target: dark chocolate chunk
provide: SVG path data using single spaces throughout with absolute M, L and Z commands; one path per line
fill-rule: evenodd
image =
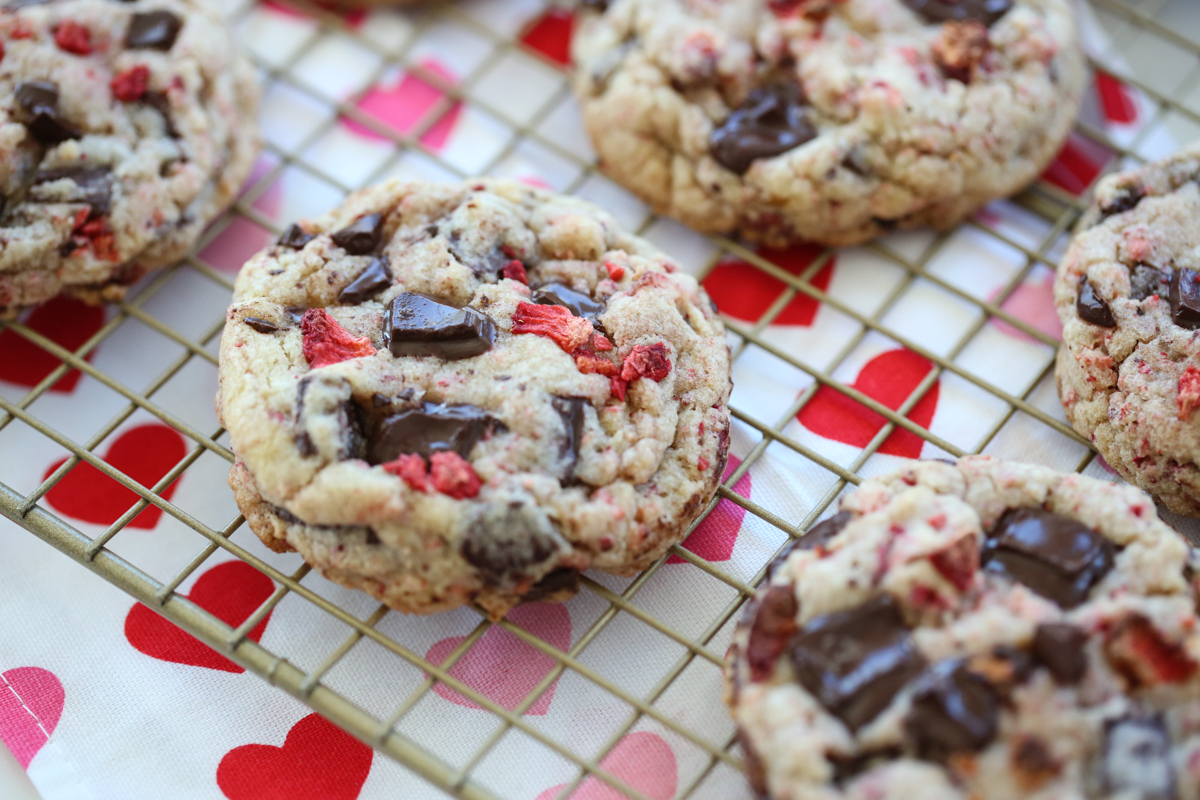
M 805 624 L 791 642 L 791 657 L 799 682 L 814 695 L 821 704 L 854 731 L 869 722 L 888 706 L 897 692 L 923 669 L 926 663 L 914 646 L 895 601 L 889 595 L 882 595 L 854 608 L 817 617 Z
M 598 12 L 603 13 L 609 8 L 609 0 L 580 0 L 580 5 L 584 8 Z M 44 2 L 46 0 L 37 0 L 40 2 Z
M 985 542 L 981 557 L 985 569 L 993 574 L 1002 575 L 1023 584 L 1035 592 L 1054 601 L 1064 608 L 1074 608 L 1084 601 L 1090 588 L 1107 574 L 1113 565 L 1115 546 L 1107 539 L 1074 519 L 1037 508 L 1022 508 L 1008 510 L 998 521 Z
M 505 254 L 500 246 L 494 246 L 491 250 L 481 254 L 466 251 L 458 245 L 457 234 L 452 234 L 453 237 L 448 246 L 452 254 L 461 263 L 466 266 L 479 276 L 497 276 L 513 258 Z
M 183 24 L 182 20 L 173 13 L 163 10 L 133 14 L 125 38 L 125 47 L 132 49 L 138 48 L 170 51 Z
M 441 404 L 425 402 L 418 408 L 413 408 L 374 420 L 369 433 L 366 459 L 371 465 L 389 462 L 402 454 L 418 454 L 426 458 L 435 452 L 454 451 L 466 459 L 475 444 L 497 426 L 497 421 L 481 408 L 467 404 Z
M 1061 773 L 1062 765 L 1054 756 L 1046 742 L 1039 737 L 1031 734 L 1025 734 L 1018 737 L 1012 746 L 1011 755 L 1012 763 L 1017 772 L 1016 776 L 1023 789 L 1034 790 Z
M 243 317 L 242 321 L 256 331 L 265 334 L 276 332 L 279 328 L 275 324 L 263 319 L 255 317 Z
M 289 525 L 302 525 L 319 530 L 330 531 L 343 534 L 353 532 L 363 532 L 366 544 L 380 544 L 381 540 L 372 528 L 352 525 L 314 525 L 306 522 L 293 514 L 283 507 L 271 505 L 272 512 L 284 522 Z
M 587 398 L 567 397 L 551 397 L 551 404 L 554 409 L 561 417 L 564 425 L 565 435 L 560 448 L 560 453 L 563 459 L 569 463 L 564 475 L 564 480 L 570 480 L 578 461 L 579 449 L 583 434 L 583 428 L 585 420 L 585 408 L 591 403 Z
M 286 307 L 285 310 L 294 324 L 300 324 L 303 314 L 307 309 L 303 307 Z
M 320 437 L 322 431 L 328 431 L 328 419 L 332 418 L 335 428 L 340 434 L 336 442 L 331 443 L 333 452 L 326 451 L 326 456 L 338 461 L 362 457 L 364 447 L 363 427 L 359 408 L 350 395 L 349 382 L 344 378 L 331 379 L 319 373 L 309 375 L 301 379 L 298 386 L 295 441 L 302 456 L 309 456 L 321 453 L 321 449 L 313 438 L 315 430 Z
M 854 778 L 878 764 L 886 762 L 892 762 L 904 755 L 903 750 L 898 747 L 887 747 L 864 752 L 851 756 L 829 753 L 827 757 L 834 771 L 834 783 L 840 786 L 846 784 Z
M 1172 270 L 1169 286 L 1169 298 L 1173 322 L 1181 327 L 1191 330 L 1200 329 L 1200 272 L 1184 268 Z
M 950 660 L 935 665 L 923 676 L 913 697 L 912 706 L 905 720 L 905 730 L 922 758 L 940 761 L 957 752 L 978 752 L 995 738 L 999 713 L 999 704 L 995 693 L 986 680 L 967 669 L 964 660 Z
M 1175 770 L 1172 762 L 1170 737 L 1161 714 L 1132 715 L 1106 722 L 1099 771 L 1100 784 L 1107 796 L 1119 795 L 1140 800 L 1175 800 L 1179 797 Z
M 0 194 L 0 218 L 3 218 L 5 212 L 7 208 L 7 198 Z
M 111 207 L 112 184 L 111 179 L 111 167 L 104 165 L 96 166 L 78 164 L 70 166 L 38 171 L 34 178 L 34 186 L 64 179 L 70 179 L 79 187 L 80 200 L 90 206 L 94 217 L 107 214 Z
M 142 103 L 156 110 L 163 119 L 165 132 L 172 138 L 177 139 L 181 137 L 173 122 L 171 102 L 166 93 L 155 91 L 147 91 L 141 98 Z M 164 168 L 174 162 L 164 162 Z M 164 177 L 168 174 L 164 172 Z
M 865 177 L 871 174 L 872 172 L 865 159 L 865 146 L 861 144 L 855 144 L 847 153 L 843 158 L 841 164 L 847 169 L 855 174 Z
M 743 104 L 732 112 L 725 122 L 714 130 L 710 138 L 710 149 L 717 162 L 739 174 L 745 173 L 756 159 L 775 156 L 792 149 L 816 137 L 818 131 L 808 118 L 800 85 L 794 82 L 778 82 L 754 90 Z
M 1033 672 L 1034 668 L 1033 658 L 1027 651 L 1007 645 L 997 645 L 990 653 L 974 656 L 968 659 L 967 668 L 988 683 L 1002 701 L 1007 702 L 1011 699 L 1012 692 L 1026 681 Z
M 57 84 L 49 81 L 30 81 L 17 84 L 15 98 L 28 117 L 26 126 L 36 139 L 43 144 L 52 145 L 71 139 L 79 139 L 82 135 L 82 130 L 60 118 L 58 109 L 59 99 L 59 88 Z
M 374 393 L 372 396 L 372 406 L 377 409 L 389 406 L 392 404 L 392 400 L 380 393 Z
M 1057 683 L 1068 685 L 1076 684 L 1083 678 L 1087 668 L 1087 660 L 1083 649 L 1088 637 L 1085 631 L 1073 625 L 1062 623 L 1044 623 L 1037 627 L 1031 648 L 1033 656 L 1046 667 Z
M 379 246 L 381 241 L 384 215 L 376 213 L 361 217 L 349 226 L 336 232 L 332 236 L 333 242 L 351 255 L 366 255 L 375 252 Z
M 930 23 L 940 23 L 948 21 L 977 21 L 989 27 L 1010 10 L 1013 4 L 1012 0 L 903 0 L 903 3 Z
M 369 265 L 348 285 L 339 293 L 338 302 L 344 304 L 358 304 L 364 302 L 392 284 L 392 275 L 387 257 L 383 256 L 373 259 Z
M 466 561 L 480 570 L 485 581 L 493 585 L 510 580 L 528 568 L 558 557 L 559 553 L 568 546 L 557 531 L 543 509 L 529 503 L 516 501 L 491 505 L 481 505 L 476 516 L 469 526 L 460 546 L 460 551 Z
M 798 627 L 795 617 L 798 611 L 798 605 L 793 584 L 772 585 L 754 599 L 747 607 L 743 623 L 750 628 L 746 646 L 746 658 L 752 681 L 757 682 L 767 679 L 774 671 L 776 662 Z
M 1099 223 L 1110 217 L 1136 207 L 1144 196 L 1143 192 L 1135 187 L 1125 187 L 1111 200 L 1099 207 L 1100 214 Z
M 1076 304 L 1076 309 L 1079 316 L 1085 322 L 1107 328 L 1116 327 L 1115 319 L 1108 304 L 1095 290 L 1091 283 L 1085 279 L 1079 283 Z
M 812 526 L 805 534 L 789 543 L 770 564 L 766 573 L 767 579 L 784 563 L 794 550 L 807 550 L 816 548 L 824 545 L 838 534 L 852 518 L 851 512 L 838 512 L 837 514 Z
M 560 283 L 552 283 L 543 286 L 533 293 L 532 298 L 536 304 L 561 306 L 567 308 L 575 316 L 587 319 L 594 324 L 598 324 L 598 317 L 605 310 L 605 305 L 595 300 L 588 295 L 575 291 Z
M 298 224 L 292 223 L 284 232 L 278 240 L 278 245 L 292 249 L 301 249 L 308 243 L 317 237 L 313 234 L 306 233 Z
M 1156 295 L 1160 297 L 1169 297 L 1169 274 L 1155 267 L 1143 264 L 1136 264 L 1130 273 L 1131 287 L 1131 297 L 1136 300 L 1141 301 Z
M 522 597 L 522 602 L 537 602 L 553 596 L 568 593 L 572 595 L 578 592 L 580 575 L 579 570 L 561 567 L 553 570 L 532 586 Z
M 495 325 L 489 317 L 471 308 L 459 308 L 418 293 L 402 292 L 392 300 L 385 321 L 384 336 L 394 357 L 419 356 L 435 356 L 449 361 L 476 356 L 490 349 L 495 339 Z

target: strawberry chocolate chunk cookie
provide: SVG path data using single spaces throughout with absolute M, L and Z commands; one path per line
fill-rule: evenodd
M 966 457 L 957 462 L 919 462 L 899 472 L 867 481 L 841 499 L 840 513 L 819 524 L 776 561 L 736 631 L 727 669 L 727 699 L 737 723 L 749 776 L 759 792 L 776 800 L 1194 800 L 1200 793 L 1200 634 L 1192 556 L 1184 540 L 1157 517 L 1152 499 L 1135 488 L 984 457 Z
M 476 602 L 496 618 L 521 601 L 565 598 L 576 590 L 579 572 L 592 567 L 626 576 L 647 567 L 680 538 L 712 498 L 725 465 L 729 439 L 730 363 L 722 322 L 701 287 L 648 242 L 622 231 L 608 214 L 589 204 L 509 181 L 486 180 L 454 185 L 391 182 L 359 192 L 326 217 L 291 226 L 276 245 L 255 256 L 240 273 L 220 349 L 218 411 L 238 458 L 229 479 L 251 528 L 270 548 L 298 551 L 330 580 L 365 590 L 399 611 L 423 613 Z

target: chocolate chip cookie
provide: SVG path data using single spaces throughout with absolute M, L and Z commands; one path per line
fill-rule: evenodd
M 865 483 L 842 498 L 839 513 L 816 526 L 776 561 L 736 631 L 727 672 L 727 699 L 738 725 L 746 766 L 757 791 L 776 800 L 852 798 L 856 800 L 1060 800 L 1193 800 L 1200 789 L 1200 624 L 1191 550 L 1156 514 L 1152 499 L 1135 488 L 980 456 L 956 462 L 927 461 Z
M 1060 397 L 1069 419 L 1080 434 L 1089 438 L 1109 464 L 1126 479 L 1154 495 L 1176 513 L 1200 517 L 1200 416 L 1195 413 L 1200 401 L 1200 233 L 1200 146 L 1193 146 L 1162 162 L 1103 179 L 1057 272 L 1054 290 L 1057 310 L 1063 325 L 1064 346 L 1059 351 L 1056 374 Z
M 1072 0 L 731 0 L 707 3 L 684 0 L 588 0 L 574 37 L 575 84 L 602 169 L 656 208 L 703 232 L 732 233 L 775 246 L 802 239 L 837 245 L 855 243 L 895 229 L 923 225 L 947 229 L 990 200 L 1013 193 L 1035 178 L 1054 157 L 1068 134 L 1081 100 L 1084 72 Z
M 591 205 L 509 181 L 483 180 L 459 185 L 390 182 L 361 192 L 324 218 L 291 226 L 276 245 L 254 257 L 240 273 L 220 348 L 218 411 L 238 458 L 229 479 L 251 528 L 273 550 L 296 550 L 331 580 L 364 590 L 398 610 L 421 614 L 475 602 L 497 618 L 521 601 L 566 598 L 577 589 L 579 572 L 591 567 L 628 576 L 648 566 L 679 540 L 713 496 L 726 461 L 729 439 L 730 362 L 723 326 L 714 306 L 696 282 L 648 242 L 621 231 L 610 215 Z
M 231 200 L 249 173 L 257 148 L 256 122 L 259 93 L 253 68 L 235 49 L 229 30 L 204 3 L 193 0 L 40 0 L 14 0 L 0 7 L 0 278 L 0 316 L 8 316 L 63 292 L 91 301 L 121 299 L 127 287 L 146 272 L 180 259 L 194 244 L 201 231 Z

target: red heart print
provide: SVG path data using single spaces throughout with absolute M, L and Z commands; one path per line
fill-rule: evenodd
M 1091 185 L 1114 154 L 1106 147 L 1073 131 L 1056 159 L 1042 174 L 1043 179 L 1076 196 L 1082 195 Z
M 228 800 L 356 800 L 369 774 L 373 757 L 373 750 L 317 714 L 310 714 L 291 727 L 282 747 L 260 744 L 250 744 L 237 747 L 225 754 L 218 766 L 216 778 L 219 787 Z
M 214 566 L 202 574 L 186 597 L 229 625 L 235 627 L 243 622 L 271 596 L 275 586 L 270 579 L 243 561 L 231 561 Z M 127 641 L 138 651 L 157 660 L 241 674 L 245 670 L 145 606 L 136 603 L 128 612 L 124 630 Z M 248 639 L 259 641 L 271 617 L 269 612 L 264 619 L 249 632 Z
M 722 499 L 680 546 L 710 562 L 729 560 L 737 540 L 746 511 L 742 506 L 728 499 Z M 742 497 L 749 498 L 751 494 L 751 477 L 748 470 L 734 485 L 733 491 Z M 726 480 L 740 464 L 741 460 L 730 454 L 721 480 Z M 688 563 L 681 556 L 671 555 L 666 563 Z
M 738 259 L 725 259 L 718 263 L 703 282 L 708 294 L 715 299 L 720 312 L 741 321 L 753 323 L 758 321 L 787 287 L 784 283 L 751 264 Z M 794 275 L 800 275 L 825 249 L 813 244 L 801 244 L 785 250 L 760 248 L 756 251 L 758 255 Z M 812 326 L 819 304 L 814 298 L 798 292 L 788 304 L 773 320 L 772 325 Z M 836 259 L 832 257 L 810 282 L 823 292 L 828 290 Z
M 570 43 L 574 22 L 574 13 L 568 9 L 552 6 L 527 28 L 520 38 L 525 45 L 544 56 L 556 65 L 566 67 L 570 65 Z
M 425 121 L 426 117 L 446 95 L 442 90 L 414 74 L 409 73 L 402 76 L 398 82 L 388 87 L 374 86 L 366 92 L 356 105 L 358 109 L 402 135 L 409 134 Z M 446 144 L 462 111 L 462 103 L 455 102 L 420 136 L 420 143 L 435 151 L 440 151 Z M 447 83 L 456 85 L 458 77 L 434 59 L 426 59 L 419 63 L 423 70 L 437 76 Z M 355 134 L 376 141 L 388 141 L 385 137 L 350 119 L 343 119 L 342 124 Z
M 1053 274 L 1045 274 L 1039 279 L 1031 279 L 1020 284 L 1009 296 L 1001 306 L 1003 310 L 1031 326 L 1057 339 L 1062 338 L 1062 329 L 1054 303 L 1053 294 Z M 1010 337 L 1026 341 L 1038 341 L 1000 318 L 991 318 L 990 322 L 1001 332 Z M 1001 290 L 997 289 L 989 295 L 989 302 L 993 302 Z
M 1113 76 L 1104 72 L 1097 72 L 1095 76 L 1095 87 L 1100 99 L 1103 113 L 1107 121 L 1120 124 L 1129 124 L 1137 121 L 1138 115 L 1138 107 L 1133 92 L 1130 87 Z
M 887 419 L 828 386 L 822 386 L 797 415 L 799 422 L 807 429 L 823 437 L 861 448 L 866 446 L 887 421 Z M 932 363 L 912 351 L 900 349 L 885 352 L 871 359 L 862 369 L 852 387 L 893 410 L 898 409 L 933 367 Z M 924 441 L 912 432 L 897 427 L 884 442 L 877 452 L 916 459 L 920 457 Z M 936 411 L 940 386 L 935 382 L 907 415 L 907 419 L 927 429 Z
M 0 742 L 10 750 L 23 769 L 27 769 L 31 761 L 42 748 L 57 726 L 64 706 L 65 692 L 59 679 L 50 671 L 37 667 L 19 667 L 0 674 Z
M 675 757 L 669 745 L 657 735 L 647 732 L 637 732 L 624 737 L 601 762 L 600 767 L 652 800 L 671 800 L 675 795 L 677 783 L 677 766 Z M 594 777 L 589 777 L 569 796 L 567 800 L 627 800 L 627 796 L 608 784 Z M 535 800 L 555 800 L 566 784 L 560 784 L 542 792 Z
M 509 711 L 515 710 L 528 694 L 557 665 L 555 660 L 501 627 L 493 625 L 449 671 L 450 675 L 474 689 Z M 571 639 L 571 622 L 567 609 L 562 604 L 530 604 L 515 608 L 506 615 L 509 621 L 563 652 L 569 648 Z M 437 642 L 425 655 L 432 664 L 440 664 L 462 642 L 464 637 L 452 637 Z M 457 705 L 477 709 L 482 707 L 443 684 L 439 683 L 432 687 L 437 694 Z M 525 713 L 544 716 L 549 709 L 557 683 L 556 680 Z
M 24 321 L 25 325 L 70 351 L 75 351 L 100 330 L 106 320 L 103 307 L 90 305 L 72 298 L 59 296 L 32 310 Z M 27 387 L 35 386 L 61 364 L 61 360 L 14 331 L 6 328 L 0 332 L 0 381 Z M 71 393 L 81 377 L 79 370 L 71 369 L 50 388 L 52 392 Z M 90 361 L 95 351 L 87 353 L 85 360 Z
M 46 499 L 50 506 L 65 515 L 84 522 L 107 526 L 114 522 L 140 499 L 134 492 L 122 486 L 87 463 L 79 463 L 47 493 Z M 109 465 L 146 487 L 152 487 L 186 455 L 186 447 L 182 435 L 170 427 L 159 424 L 149 424 L 128 429 L 119 436 L 102 458 Z M 157 506 L 149 505 L 129 523 L 129 527 L 153 529 L 163 513 Z M 173 483 L 160 494 L 165 501 L 171 498 L 178 483 Z M 50 466 L 43 475 L 43 480 L 64 463 L 65 458 Z

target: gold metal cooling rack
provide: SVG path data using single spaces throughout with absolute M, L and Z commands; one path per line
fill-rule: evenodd
M 605 610 L 565 653 L 507 620 L 495 624 L 554 661 L 556 666 L 510 711 L 449 674 L 451 669 L 491 627 L 485 617 L 442 664 L 434 664 L 376 629 L 389 610 L 382 605 L 364 619 L 306 587 L 307 564 L 286 575 L 229 539 L 245 522 L 239 515 L 222 528 L 209 527 L 160 495 L 208 451 L 232 463 L 234 454 L 220 442 L 223 430 L 197 430 L 155 399 L 178 373 L 197 362 L 215 372 L 214 346 L 223 328 L 223 314 L 197 337 L 182 334 L 143 308 L 177 273 L 191 271 L 229 293 L 232 278 L 195 255 L 148 280 L 136 295 L 119 304 L 98 332 L 71 352 L 23 323 L 0 323 L 62 362 L 16 403 L 0 397 L 0 431 L 17 419 L 72 454 L 28 495 L 0 483 L 0 512 L 248 670 L 302 701 L 348 732 L 455 797 L 486 800 L 497 798 L 472 773 L 506 733 L 516 729 L 579 767 L 577 776 L 557 796 L 564 799 L 591 775 L 636 800 L 647 797 L 600 765 L 605 756 L 641 720 L 649 718 L 704 751 L 708 764 L 678 787 L 677 798 L 689 798 L 718 764 L 742 769 L 733 736 L 719 744 L 658 710 L 655 703 L 697 658 L 719 668 L 723 654 L 710 648 L 714 636 L 735 616 L 762 576 L 769 559 L 745 582 L 679 546 L 671 551 L 736 591 L 736 597 L 692 637 L 642 609 L 634 599 L 666 561 L 665 557 L 617 593 L 584 575 L 582 588 L 601 600 Z M 960 367 L 955 357 L 991 318 L 1002 321 L 1051 349 L 1058 344 L 1052 336 L 1001 309 L 1034 268 L 1054 267 L 1053 254 L 1084 208 L 1080 199 L 1044 180 L 1013 200 L 1050 224 L 1033 247 L 976 220 L 964 224 L 1023 253 L 1024 265 L 990 302 L 982 301 L 927 268 L 951 235 L 938 235 L 913 259 L 877 243 L 869 247 L 904 272 L 874 314 L 864 314 L 824 290 L 813 279 L 833 254 L 827 251 L 796 275 L 733 241 L 720 237 L 701 277 L 727 256 L 743 260 L 787 287 L 754 324 L 732 321 L 735 361 L 753 345 L 814 379 L 778 419 L 759 419 L 735 406 L 732 415 L 762 437 L 720 488 L 720 495 L 792 537 L 800 537 L 848 485 L 860 482 L 859 471 L 898 427 L 954 455 L 965 449 L 906 418 L 939 378 L 957 376 L 1008 407 L 970 451 L 982 452 L 1012 418 L 1024 415 L 1038 433 L 1049 428 L 1086 446 L 1063 421 L 1040 408 L 1032 393 L 1052 382 L 1052 358 L 1021 394 L 1013 394 Z M 204 245 L 240 217 L 277 234 L 281 226 L 253 206 L 285 169 L 301 170 L 347 193 L 371 182 L 404 154 L 418 152 L 449 174 L 469 177 L 420 141 L 429 128 L 456 103 L 482 110 L 516 133 L 479 173 L 488 173 L 527 140 L 579 170 L 566 192 L 577 191 L 596 168 L 537 128 L 569 92 L 565 79 L 533 117 L 521 122 L 474 90 L 500 60 L 517 55 L 544 58 L 514 37 L 499 34 L 451 2 L 412 13 L 414 30 L 405 48 L 390 51 L 334 14 L 307 5 L 318 23 L 281 63 L 258 62 L 267 85 L 282 85 L 332 110 L 327 120 L 290 148 L 266 144 L 266 153 L 277 161 L 206 235 Z M 1152 118 L 1128 141 L 1119 144 L 1100 126 L 1080 123 L 1076 134 L 1109 155 L 1101 172 L 1144 160 L 1137 153 L 1147 132 L 1167 125 L 1182 144 L 1200 131 L 1200 4 L 1193 0 L 1090 0 L 1110 40 L 1108 53 L 1098 54 L 1106 70 L 1144 94 Z M 445 95 L 407 135 L 401 135 L 354 107 L 356 98 L 332 98 L 295 73 L 296 63 L 331 37 L 348 38 L 380 61 L 372 83 L 398 64 Z M 584 757 L 527 722 L 523 714 L 567 671 L 621 699 L 632 710 L 594 757 Z M 586 665 L 580 656 L 613 620 L 625 614 L 682 646 L 684 653 L 649 692 L 634 693 Z M 397 730 L 400 722 L 440 682 L 494 715 L 501 722 L 474 755 L 457 767 Z M 784 428 L 822 387 L 829 387 L 887 420 L 850 465 L 842 466 L 785 433 Z M 834 484 L 803 518 L 786 519 L 732 489 L 770 446 L 786 448 L 836 476 Z M 376 715 L 326 685 L 323 678 L 365 638 L 429 676 L 388 715 Z M 175 592 L 176 588 L 220 549 L 249 564 L 273 580 L 276 591 L 236 629 Z M 877 332 L 928 360 L 934 367 L 895 411 L 832 374 L 869 332 Z M 247 636 L 290 593 L 353 630 L 317 668 L 305 671 Z M 98 458 L 93 451 L 136 411 L 148 412 L 189 439 L 190 452 L 153 486 L 144 486 Z M 857 322 L 859 331 L 823 371 L 804 363 L 762 336 L 767 325 L 798 296 L 807 296 Z M 931 351 L 882 321 L 888 309 L 916 280 L 927 282 L 982 312 L 944 356 Z M 142 498 L 99 536 L 91 539 L 38 501 L 83 461 Z M 107 546 L 151 503 L 196 533 L 199 553 L 171 579 L 162 583 Z M 34 402 L 74 368 L 124 397 L 129 404 L 85 441 L 73 441 L 29 411 Z M 87 357 L 127 320 L 137 320 L 185 349 L 164 372 L 138 391 L 90 364 Z M 304 153 L 338 121 L 347 118 L 393 144 L 391 158 L 355 185 L 348 185 Z M 491 43 L 491 53 L 457 83 L 404 59 L 422 31 L 448 21 Z M 231 15 L 235 26 L 255 8 L 246 1 Z M 1089 449 L 1075 468 L 1083 470 L 1095 456 Z M 1112 55 L 1139 68 L 1114 68 Z

